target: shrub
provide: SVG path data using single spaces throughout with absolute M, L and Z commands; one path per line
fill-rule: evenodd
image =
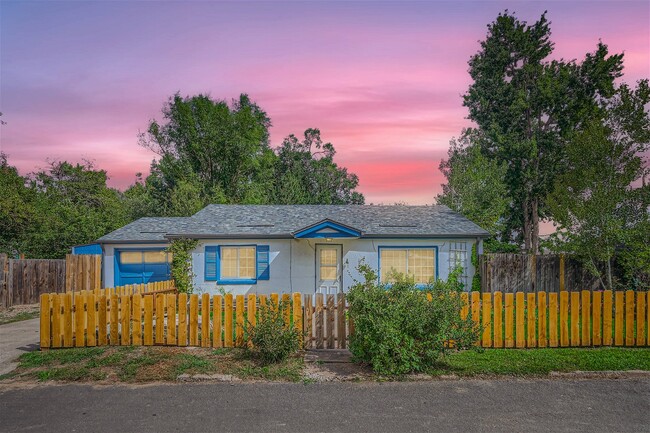
M 300 349 L 300 334 L 294 327 L 285 325 L 283 314 L 286 308 L 290 308 L 290 304 L 280 301 L 279 306 L 265 305 L 260 307 L 257 324 L 254 326 L 249 323 L 248 330 L 252 346 L 247 349 L 251 355 L 264 363 L 275 363 L 283 361 Z
M 192 268 L 192 252 L 198 245 L 198 240 L 181 238 L 173 240 L 167 250 L 173 254 L 171 266 L 171 276 L 174 281 L 175 286 L 178 292 L 191 294 L 193 291 L 193 279 L 195 275 Z
M 350 350 L 356 360 L 370 364 L 375 372 L 386 375 L 395 375 L 423 371 L 433 366 L 442 354 L 447 351 L 472 347 L 478 336 L 479 330 L 474 328 L 471 318 L 461 319 L 460 313 L 462 302 L 459 294 L 463 286 L 459 279 L 459 270 L 454 271 L 447 281 L 437 281 L 427 286 L 424 290 L 417 288 L 413 280 L 399 275 L 395 276 L 395 282 L 389 285 L 377 283 L 377 275 L 369 266 L 362 264 L 358 269 L 365 277 L 365 282 L 357 282 L 351 289 L 348 295 L 350 316 L 354 320 L 355 332 L 350 338 Z M 450 346 L 449 341 L 453 341 L 453 350 Z M 431 295 L 431 300 L 427 299 L 427 295 Z

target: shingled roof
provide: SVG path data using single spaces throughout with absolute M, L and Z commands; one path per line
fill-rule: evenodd
M 363 238 L 410 237 L 485 237 L 490 234 L 461 215 L 442 205 L 426 206 L 329 205 L 209 205 L 192 216 L 183 218 L 142 218 L 97 240 L 102 243 L 157 241 L 180 237 L 207 238 L 293 238 L 293 234 L 305 228 L 325 220 L 333 221 L 358 230 Z

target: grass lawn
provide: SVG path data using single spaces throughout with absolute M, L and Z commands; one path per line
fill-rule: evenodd
M 450 354 L 437 366 L 430 371 L 431 375 L 454 374 L 461 376 L 492 375 L 509 375 L 514 376 L 537 375 L 545 375 L 551 372 L 592 371 L 609 371 L 642 370 L 650 371 L 650 348 L 618 348 L 606 347 L 604 348 L 564 348 L 542 349 L 487 349 L 482 352 L 467 351 Z
M 246 356 L 245 351 L 238 349 L 216 349 L 165 347 L 139 347 L 125 346 L 63 349 L 26 353 L 19 358 L 20 363 L 18 368 L 0 379 L 72 381 L 83 381 L 124 382 L 131 383 L 161 381 L 174 381 L 182 374 L 212 374 L 231 375 L 245 380 L 302 381 L 303 358 L 294 357 L 282 363 L 271 365 L 262 365 L 257 361 Z

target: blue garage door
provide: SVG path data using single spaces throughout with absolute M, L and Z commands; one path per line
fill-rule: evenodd
M 115 284 L 117 286 L 170 280 L 170 265 L 172 257 L 172 253 L 168 253 L 165 249 L 149 249 L 145 250 L 117 250 L 116 255 Z

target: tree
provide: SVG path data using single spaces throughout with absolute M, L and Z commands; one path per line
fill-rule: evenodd
M 598 99 L 611 97 L 614 90 L 614 80 L 621 76 L 623 54 L 609 56 L 607 46 L 599 42 L 596 52 L 588 54 L 582 62 L 549 59 L 554 47 L 551 37 L 550 25 L 545 13 L 531 26 L 506 11 L 489 25 L 486 39 L 482 41 L 480 51 L 469 60 L 469 70 L 473 82 L 464 97 L 464 104 L 469 110 L 469 118 L 476 123 L 484 138 L 481 142 L 483 154 L 506 166 L 505 179 L 510 200 L 510 208 L 507 213 L 508 224 L 523 242 L 526 252 L 538 253 L 539 246 L 539 220 L 549 216 L 545 199 L 552 188 L 557 174 L 565 170 L 564 147 L 573 132 L 598 111 Z
M 24 251 L 33 257 L 60 258 L 70 251 L 71 246 L 91 242 L 109 232 L 121 227 L 129 221 L 119 191 L 106 186 L 107 176 L 106 171 L 96 169 L 91 162 L 74 165 L 64 161 L 51 162 L 49 168 L 32 175 L 28 186 L 36 195 L 35 205 L 36 213 L 30 224 L 30 228 L 24 243 Z
M 271 123 L 266 113 L 244 94 L 230 104 L 222 100 L 214 100 L 205 94 L 184 98 L 176 93 L 163 108 L 164 124 L 154 120 L 150 124 L 147 133 L 140 136 L 140 144 L 156 153 L 160 157 L 152 162 L 151 173 L 146 180 L 146 185 L 154 201 L 159 202 L 159 214 L 168 215 L 184 214 L 211 202 L 246 203 L 265 203 L 272 186 L 271 168 L 275 157 L 269 146 L 269 136 L 268 129 Z M 199 201 L 201 206 L 178 207 L 178 202 L 188 198 L 196 205 Z
M 141 135 L 140 144 L 159 155 L 151 164 L 151 173 L 144 181 L 140 178 L 125 194 L 137 211 L 134 215 L 189 216 L 209 203 L 282 204 L 314 204 L 363 203 L 363 196 L 355 191 L 359 178 L 334 162 L 335 149 L 331 143 L 323 143 L 318 129 L 308 129 L 302 141 L 290 134 L 276 151 L 270 148 L 268 129 L 272 123 L 265 112 L 245 95 L 230 104 L 202 95 L 183 98 L 176 93 L 163 108 L 164 123 L 152 121 L 146 134 Z
M 277 160 L 275 166 L 275 192 L 273 198 L 273 203 L 284 204 L 364 204 L 364 198 L 362 194 L 355 191 L 359 181 L 357 176 L 348 172 L 346 168 L 339 167 L 333 160 L 335 153 L 334 146 L 330 143 L 323 143 L 318 129 L 307 129 L 304 134 L 304 140 L 300 141 L 294 134 L 287 137 L 277 151 Z
M 642 80 L 634 90 L 625 84 L 619 85 L 613 98 L 602 100 L 600 115 L 587 122 L 584 126 L 566 146 L 568 170 L 558 175 L 553 190 L 548 199 L 549 207 L 558 226 L 556 237 L 557 248 L 570 252 L 581 258 L 596 275 L 601 275 L 602 288 L 611 289 L 615 287 L 613 262 L 618 250 L 623 251 L 623 261 L 632 272 L 628 273 L 628 278 L 633 277 L 636 272 L 650 269 L 650 246 L 641 240 L 650 238 L 649 212 L 650 206 L 650 188 L 644 180 L 650 172 L 644 164 L 643 155 L 650 142 L 650 117 L 645 108 L 650 102 L 650 90 L 647 80 Z M 605 266 L 601 274 L 601 262 Z
M 16 168 L 8 164 L 7 155 L 0 152 L 0 252 L 14 255 L 23 251 L 26 235 L 30 228 L 31 223 L 37 214 L 35 206 L 35 193 L 26 186 L 26 179 L 20 176 Z
M 442 185 L 442 193 L 436 197 L 436 203 L 444 205 L 466 217 L 491 233 L 493 237 L 502 238 L 504 229 L 504 217 L 509 205 L 507 190 L 504 180 L 506 169 L 505 164 L 489 158 L 482 154 L 480 144 L 481 137 L 479 131 L 474 129 L 466 129 L 458 140 L 452 139 L 448 153 L 448 159 L 441 161 L 439 167 L 446 179 L 447 183 Z

